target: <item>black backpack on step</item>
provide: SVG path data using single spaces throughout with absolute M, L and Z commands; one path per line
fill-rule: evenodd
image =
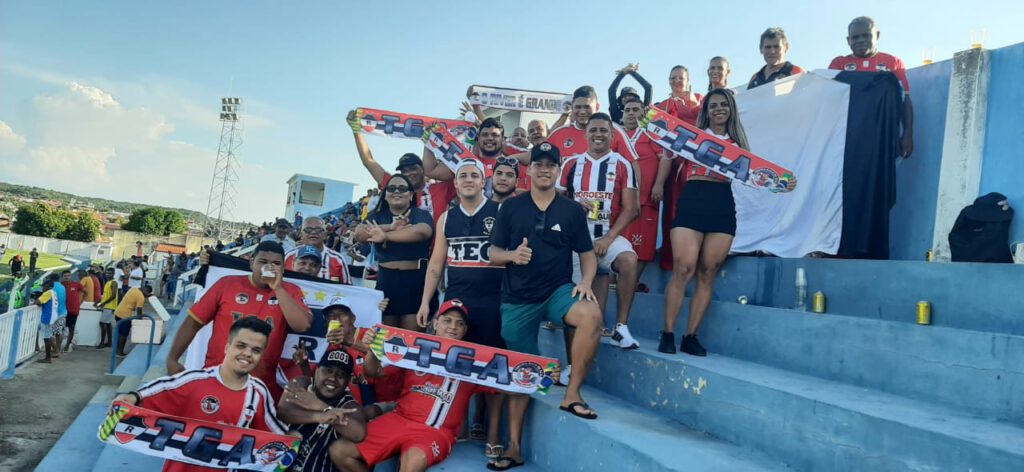
M 949 235 L 949 243 L 952 261 L 959 262 L 1013 263 L 1009 245 L 1009 230 L 1014 213 L 1005 196 L 999 193 L 993 192 L 976 199 L 974 203 L 964 208 L 959 214 Z

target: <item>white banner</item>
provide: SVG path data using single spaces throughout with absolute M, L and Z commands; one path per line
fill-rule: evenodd
M 471 104 L 492 108 L 527 112 L 560 114 L 568 112 L 571 107 L 572 95 L 554 92 L 549 92 L 512 89 L 479 85 L 471 85 L 469 95 L 469 100 Z

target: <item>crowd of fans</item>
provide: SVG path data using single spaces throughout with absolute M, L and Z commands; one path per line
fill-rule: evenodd
M 282 388 L 273 376 L 288 328 L 302 333 L 313 319 L 297 286 L 282 279 L 286 268 L 342 284 L 370 276 L 362 268 L 375 267 L 377 287 L 389 301 L 381 307 L 384 324 L 537 355 L 539 327 L 564 327 L 568 364 L 554 375 L 566 388 L 560 408 L 575 417 L 595 421 L 599 413 L 588 405 L 580 392 L 604 333 L 620 349 L 640 349 L 628 326 L 632 302 L 644 269 L 658 257 L 658 231 L 662 231 L 661 265 L 673 272 L 665 295 L 665 326 L 657 350 L 676 353 L 675 325 L 690 278 L 697 278 L 689 318 L 679 349 L 690 355 L 707 355 L 696 335 L 709 304 L 716 273 L 728 254 L 736 228 L 736 208 L 727 179 L 710 169 L 663 152 L 639 125 L 653 97 L 651 86 L 632 64 L 619 71 L 609 90 L 608 114 L 600 111 L 597 92 L 588 85 L 574 91 L 570 110 L 550 126 L 540 119 L 507 133 L 499 119 L 487 118 L 480 106 L 464 105 L 479 117 L 474 155 L 449 168 L 428 150 L 402 155 L 394 172 L 389 172 L 373 156 L 354 111 L 348 114 L 360 160 L 379 187 L 333 216 L 296 216 L 263 225 L 214 250 L 254 244 L 248 275 L 219 278 L 189 312 L 172 345 L 166 366 L 174 382 L 161 378 L 117 399 L 171 413 L 237 424 L 238 395 L 225 392 L 220 413 L 203 415 L 177 405 L 200 404 L 196 386 L 216 378 L 237 393 L 249 386 L 258 392 L 263 428 L 304 438 L 293 470 L 365 471 L 391 456 L 399 456 L 403 471 L 422 470 L 447 458 L 467 416 L 470 396 L 484 394 L 467 434 L 486 443 L 487 469 L 504 470 L 523 465 L 522 436 L 530 397 L 492 391 L 448 377 L 385 368 L 367 347 L 377 341 L 375 330 L 356 332 L 353 312 L 340 300 L 323 309 L 325 318 L 338 324 L 326 333 L 330 348 L 313 371 L 305 346 L 296 346 L 294 359 L 305 375 Z M 738 147 L 749 149 L 734 93 L 727 89 L 730 73 L 728 60 L 717 55 L 708 62 L 709 91 L 693 93 L 687 67 L 676 66 L 668 72 L 671 95 L 656 106 Z M 878 30 L 871 18 L 859 17 L 849 24 L 848 39 L 853 55 L 836 57 L 831 68 L 895 73 L 910 92 L 901 60 L 877 51 Z M 765 65 L 750 77 L 748 89 L 803 71 L 785 59 L 789 44 L 782 28 L 769 28 L 759 39 Z M 203 326 L 214 325 L 203 370 L 185 371 L 178 359 Z M 614 326 L 604 327 L 603 314 L 612 279 L 618 294 Z M 913 151 L 912 127 L 905 120 L 902 153 Z M 626 74 L 636 79 L 645 91 L 617 87 Z M 503 445 L 499 427 L 507 407 L 508 439 Z M 41 295 L 40 303 L 50 303 L 54 296 Z

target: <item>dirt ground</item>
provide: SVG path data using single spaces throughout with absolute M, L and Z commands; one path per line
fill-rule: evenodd
M 0 380 L 0 452 L 0 471 L 26 471 L 34 469 L 104 382 L 104 374 L 109 367 L 110 349 L 79 348 L 64 355 L 54 364 L 43 364 L 30 360 L 17 369 L 15 377 L 10 380 Z

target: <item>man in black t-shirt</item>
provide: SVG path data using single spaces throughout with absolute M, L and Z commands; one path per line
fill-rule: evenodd
M 546 320 L 575 327 L 576 331 L 571 350 L 575 368 L 561 406 L 563 410 L 585 419 L 594 419 L 598 416 L 582 399 L 580 390 L 599 345 L 601 314 L 591 288 L 597 266 L 585 213 L 581 205 L 557 193 L 555 187 L 560 171 L 559 149 L 546 141 L 532 148 L 529 170 L 531 181 L 530 192 L 505 201 L 499 211 L 491 236 L 490 257 L 492 264 L 506 266 L 502 284 L 502 335 L 510 350 L 534 354 L 539 354 L 537 339 L 540 323 Z M 529 397 L 524 395 L 514 395 L 509 398 L 510 444 L 504 456 L 489 464 L 489 468 L 500 470 L 522 461 L 521 434 Z M 580 283 L 574 286 L 572 282 L 572 252 L 579 253 L 582 275 Z

